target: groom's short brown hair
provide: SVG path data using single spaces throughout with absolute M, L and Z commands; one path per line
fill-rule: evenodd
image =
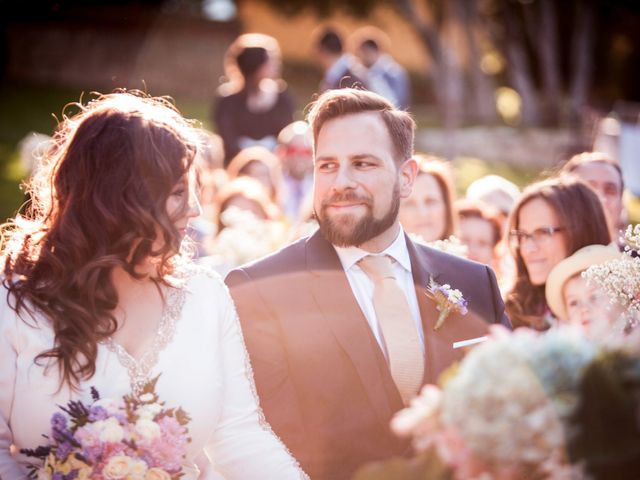
M 388 101 L 380 95 L 364 90 L 349 88 L 329 90 L 320 95 L 316 101 L 312 104 L 307 117 L 312 129 L 315 149 L 319 132 L 326 121 L 352 114 L 368 112 L 378 112 L 386 125 L 395 150 L 395 159 L 398 164 L 412 157 L 413 153 L 415 122 L 408 112 L 397 109 Z

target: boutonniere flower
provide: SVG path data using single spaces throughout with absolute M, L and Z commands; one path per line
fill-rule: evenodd
M 434 330 L 438 330 L 444 323 L 449 314 L 457 312 L 464 316 L 468 312 L 467 308 L 468 302 L 463 296 L 461 290 L 453 289 L 449 284 L 439 285 L 432 277 L 426 291 L 427 296 L 433 300 L 436 304 L 437 309 L 440 313 L 437 321 Z

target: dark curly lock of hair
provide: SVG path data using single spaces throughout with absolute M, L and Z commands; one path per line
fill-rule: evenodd
M 35 361 L 51 366 L 50 360 L 59 367 L 61 382 L 73 387 L 94 374 L 98 343 L 114 333 L 117 325 L 113 312 L 119 301 L 111 276 L 113 269 L 119 266 L 138 279 L 137 267 L 153 258 L 157 272 L 153 281 L 160 282 L 173 272 L 179 255 L 181 238 L 166 210 L 166 202 L 172 191 L 180 182 L 185 182 L 196 151 L 195 130 L 166 99 L 149 97 L 138 92 L 120 92 L 101 96 L 85 105 L 73 104 L 80 112 L 70 117 L 64 117 L 54 137 L 54 145 L 28 186 L 32 203 L 25 217 L 18 216 L 2 227 L 3 283 L 8 290 L 7 301 L 26 323 L 34 323 L 36 311 L 50 323 L 55 334 L 55 342 L 52 348 L 40 354 Z

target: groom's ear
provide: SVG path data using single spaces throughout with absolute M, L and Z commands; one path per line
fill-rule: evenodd
M 418 172 L 418 165 L 415 159 L 409 158 L 400 165 L 398 175 L 399 193 L 401 198 L 405 198 L 409 197 L 412 191 L 414 182 Z

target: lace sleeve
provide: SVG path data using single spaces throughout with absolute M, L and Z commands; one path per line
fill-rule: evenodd
M 0 289 L 0 296 L 0 427 L 0 479 L 9 480 L 26 479 L 26 473 L 13 458 L 10 451 L 13 440 L 13 436 L 10 426 L 10 419 L 12 410 L 17 370 L 17 362 L 18 350 L 16 342 L 16 330 L 18 319 L 16 313 L 7 305 L 6 290 Z
M 224 377 L 223 411 L 211 443 L 205 447 L 207 454 L 217 470 L 230 479 L 241 479 L 245 480 L 269 478 L 288 479 L 309 479 L 283 443 L 271 429 L 260 407 L 249 357 L 243 338 L 240 323 L 234 306 L 226 287 L 222 284 L 226 304 L 222 312 L 221 354 L 223 359 Z

